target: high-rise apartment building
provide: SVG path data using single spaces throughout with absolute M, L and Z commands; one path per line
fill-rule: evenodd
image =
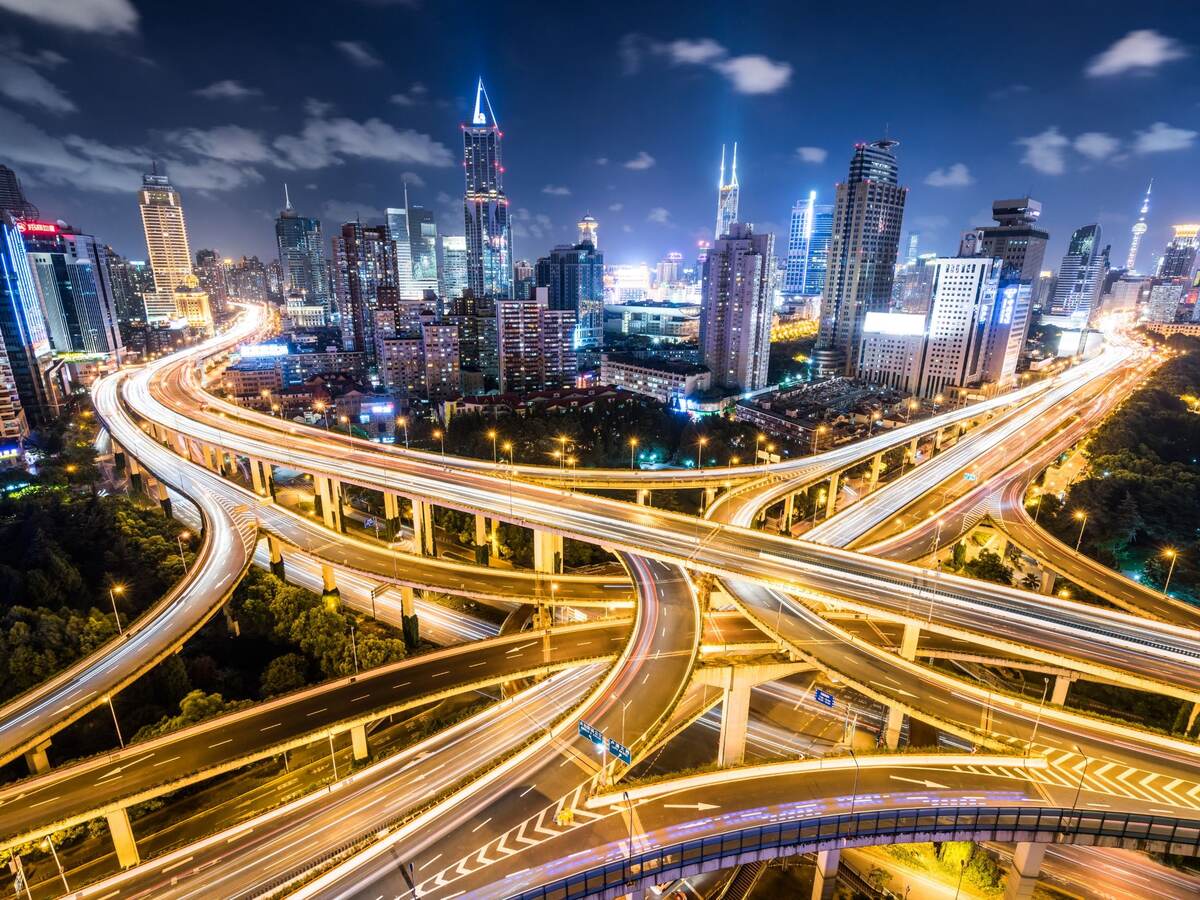
M 333 243 L 334 285 L 341 326 L 344 349 L 362 352 L 371 357 L 375 355 L 374 318 L 381 286 L 398 291 L 397 242 L 391 238 L 388 225 L 364 226 L 360 222 L 344 223 Z
M 285 205 L 276 220 L 275 228 L 279 262 L 283 277 L 282 291 L 286 295 L 298 293 L 303 297 L 306 305 L 323 306 L 328 314 L 330 307 L 329 275 L 320 219 L 299 215 L 292 206 L 285 186 Z M 216 298 L 210 288 L 210 300 Z
M 437 249 L 438 235 L 434 211 L 418 205 L 410 205 L 408 209 L 409 238 L 413 285 L 418 292 L 431 291 L 436 293 L 439 289 L 440 277 Z
M 119 324 L 145 320 L 145 308 L 142 298 L 144 294 L 153 291 L 153 277 L 148 265 L 143 262 L 128 260 L 122 257 L 110 246 L 104 246 L 105 261 L 113 291 L 114 303 Z
M 585 214 L 577 225 L 578 231 L 577 243 L 590 243 L 594 248 L 598 249 L 598 223 L 596 219 L 589 214 Z
M 188 276 L 192 274 L 192 260 L 185 220 L 179 194 L 166 175 L 159 175 L 156 167 L 151 174 L 143 174 L 143 184 L 139 196 L 139 204 L 149 258 L 155 281 L 155 296 L 144 298 L 148 321 L 163 321 L 175 318 L 178 314 L 174 307 L 174 289 Z
M 864 318 L 871 311 L 886 312 L 889 306 L 907 189 L 899 185 L 898 166 L 894 151 L 899 142 L 886 139 L 856 145 L 846 181 L 837 185 L 827 272 L 821 307 L 821 318 L 814 364 L 820 374 L 831 374 L 852 367 L 857 352 Z
M 1131 273 L 1136 271 L 1136 261 L 1142 239 L 1148 229 L 1147 219 L 1150 203 L 1153 179 L 1151 179 L 1139 211 L 1139 216 L 1131 230 L 1131 243 L 1125 266 L 1126 271 Z
M 751 224 L 735 222 L 708 254 L 703 273 L 700 348 L 702 362 L 710 368 L 713 384 L 741 391 L 757 390 L 767 385 L 771 325 L 773 317 L 774 238 L 772 234 L 754 234 Z
M 30 423 L 42 424 L 51 420 L 57 413 L 60 403 L 47 373 L 53 358 L 39 296 L 30 267 L 22 234 L 13 218 L 6 213 L 0 213 L 0 332 L 19 403 Z
M 497 314 L 495 302 L 487 298 L 476 298 L 469 293 L 452 300 L 443 319 L 447 323 L 456 326 L 459 335 L 460 363 L 463 369 L 477 371 L 482 377 L 485 389 L 494 389 L 499 382 Z
M 464 202 L 468 268 L 468 287 L 479 297 L 513 298 L 513 272 L 508 200 L 503 191 L 501 148 L 502 135 L 481 78 L 478 83 L 471 122 L 463 126 L 465 187 Z
M 1078 321 L 1081 326 L 1085 326 L 1096 306 L 1108 267 L 1108 250 L 1100 248 L 1102 232 L 1099 224 L 1089 224 L 1074 231 L 1058 272 L 1055 288 L 1049 304 L 1049 312 L 1054 315 L 1069 316 Z
M 36 206 L 29 202 L 25 195 L 15 172 L 7 166 L 0 164 L 0 214 L 7 213 L 14 218 L 20 218 L 36 220 L 40 218 L 40 214 Z
M 603 307 L 604 291 L 603 276 L 604 268 L 603 255 L 589 241 L 573 246 L 556 246 L 548 256 L 538 260 L 535 273 L 537 287 L 548 288 L 548 305 L 551 310 L 569 310 L 576 316 L 576 330 L 573 342 L 574 349 L 599 349 L 603 342 Z
M 1146 321 L 1157 324 L 1167 324 L 1175 321 L 1183 296 L 1189 285 L 1186 279 L 1179 277 L 1157 278 L 1153 280 L 1146 309 Z
M 927 339 L 921 379 L 920 394 L 925 397 L 933 397 L 951 387 L 980 382 L 983 378 L 988 333 L 1003 265 L 994 258 L 985 256 L 960 257 L 935 259 L 932 298 L 927 324 Z
M 422 351 L 426 397 L 432 401 L 447 399 L 461 394 L 462 383 L 460 338 L 457 326 L 449 323 L 428 323 L 422 327 Z
M 1046 246 L 1050 236 L 1047 232 L 1036 227 L 1041 214 L 1041 203 L 1029 197 L 993 201 L 993 218 L 997 224 L 993 226 L 983 226 L 978 229 L 982 236 L 980 251 L 983 256 L 997 257 L 1003 260 L 1006 276 L 1034 284 L 1042 269 Z
M 793 207 L 790 225 L 783 289 L 784 296 L 790 298 L 805 298 L 821 296 L 824 287 L 828 263 L 828 255 L 833 223 L 833 206 L 826 204 L 816 204 L 817 193 L 813 190 L 806 199 L 796 203 Z
M 549 309 L 548 288 L 535 288 L 534 297 L 528 300 L 500 300 L 497 304 L 499 387 L 501 393 L 522 393 L 572 386 L 577 374 L 577 359 L 574 347 L 575 317 L 573 311 Z
M 224 259 L 213 249 L 203 249 L 196 252 L 196 261 L 194 269 L 199 288 L 206 293 L 212 314 L 217 318 L 224 316 L 229 296 L 228 273 Z
M 1158 278 L 1189 278 L 1192 274 L 1200 244 L 1200 224 L 1173 225 L 1174 236 L 1166 247 L 1159 266 Z
M 446 310 L 451 302 L 461 297 L 467 286 L 467 261 L 466 240 L 464 236 L 456 235 L 445 235 L 440 238 L 442 248 L 441 267 L 441 280 L 439 292 Z
M 536 285 L 535 266 L 527 260 L 519 260 L 514 265 L 514 299 L 529 299 L 533 296 L 533 292 Z
M 725 176 L 725 146 L 722 145 L 721 160 L 718 187 L 718 200 L 715 231 L 715 238 L 719 239 L 730 231 L 731 226 L 738 221 L 739 185 L 736 171 L 737 151 L 736 141 L 733 146 L 732 163 L 730 169 L 730 179 L 726 183 Z

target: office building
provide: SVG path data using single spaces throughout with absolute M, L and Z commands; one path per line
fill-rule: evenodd
M 604 353 L 601 360 L 600 384 L 616 387 L 655 399 L 664 404 L 673 407 L 681 407 L 684 399 L 703 392 L 711 386 L 711 372 L 704 366 L 651 358 L 642 359 L 629 354 L 615 353 Z
M 464 204 L 468 267 L 468 286 L 478 297 L 513 298 L 513 273 L 508 200 L 503 191 L 501 148 L 502 135 L 481 78 L 478 83 L 472 118 L 463 128 L 465 185 Z
M 148 265 L 144 262 L 128 260 L 119 255 L 112 247 L 104 246 L 105 263 L 111 284 L 118 323 L 122 325 L 134 321 L 145 321 L 145 309 L 142 295 L 153 291 L 153 277 Z
M 907 263 L 899 268 L 894 280 L 892 294 L 892 311 L 914 314 L 923 314 L 928 311 L 932 292 L 932 282 L 933 268 L 930 264 L 938 257 L 935 253 L 920 254 L 912 264 Z
M 439 292 L 446 309 L 452 300 L 460 298 L 467 287 L 467 257 L 465 236 L 457 235 L 445 235 L 440 238 L 442 250 Z
M 460 365 L 462 369 L 478 373 L 484 390 L 497 388 L 499 380 L 498 343 L 497 320 L 495 303 L 487 298 L 475 298 L 469 293 L 450 302 L 448 314 L 442 320 L 457 327 L 459 338 Z
M 1049 233 L 1036 227 L 1042 211 L 1041 203 L 1029 197 L 993 201 L 992 207 L 995 226 L 983 226 L 978 229 L 982 236 L 980 251 L 982 255 L 1002 259 L 1006 276 L 1029 282 L 1031 286 L 1036 282 L 1043 266 L 1045 251 L 1049 238 Z
M 535 266 L 527 260 L 519 260 L 514 265 L 514 299 L 528 299 L 532 297 L 536 285 Z
M 344 348 L 373 356 L 375 351 L 374 319 L 380 287 L 389 287 L 398 292 L 398 277 L 397 242 L 391 238 L 388 225 L 364 226 L 360 222 L 344 223 L 333 242 L 334 285 Z
M 833 374 L 852 367 L 857 352 L 863 321 L 868 311 L 886 312 L 889 306 L 907 189 L 898 184 L 898 166 L 894 151 L 899 142 L 886 139 L 856 145 L 846 181 L 837 185 L 832 229 L 817 345 L 814 354 L 814 367 L 819 374 Z
M 567 310 L 575 313 L 576 331 L 573 343 L 575 349 L 597 349 L 603 344 L 604 312 L 603 255 L 589 241 L 573 246 L 556 246 L 548 256 L 538 260 L 535 272 L 536 286 L 547 288 L 549 309 L 554 310 Z
M 166 321 L 176 317 L 174 302 L 174 289 L 188 276 L 192 274 L 192 260 L 184 214 L 179 194 L 165 175 L 158 175 L 156 166 L 151 173 L 143 175 L 143 184 L 139 196 L 139 205 L 150 263 L 155 283 L 154 295 L 144 298 L 147 320 L 153 322 Z
M 920 378 L 925 346 L 927 319 L 926 313 L 869 312 L 864 318 L 860 347 L 854 374 L 860 379 L 910 394 L 917 394 L 920 388 Z
M 325 248 L 320 219 L 299 215 L 293 207 L 285 184 L 285 205 L 276 220 L 275 227 L 279 263 L 282 273 L 282 291 L 286 298 L 299 293 L 304 299 L 304 305 L 324 307 L 326 317 L 331 310 L 328 263 L 324 254 Z M 208 286 L 210 301 L 216 298 L 211 286 Z
M 449 323 L 429 323 L 422 326 L 422 356 L 424 368 L 425 397 L 433 402 L 461 395 L 462 389 L 460 337 L 457 327 Z
M 733 146 L 732 163 L 730 169 L 730 180 L 726 183 L 725 176 L 725 145 L 722 146 L 721 160 L 718 187 L 718 202 L 716 218 L 715 239 L 719 239 L 730 232 L 732 225 L 738 221 L 739 186 L 736 172 L 737 146 L 736 141 Z
M 1157 324 L 1169 324 L 1175 321 L 1185 292 L 1189 284 L 1187 280 L 1181 277 L 1154 279 L 1150 289 L 1149 299 L 1146 309 L 1146 322 Z
M 707 257 L 704 267 L 699 341 L 702 361 L 711 371 L 714 385 L 740 391 L 751 391 L 766 387 L 771 329 L 773 316 L 774 238 L 772 234 L 754 234 L 751 224 L 731 223 L 729 233 L 717 241 Z
M 920 234 L 916 232 L 911 232 L 908 241 L 905 263 L 911 265 L 915 263 L 918 257 L 919 244 Z
M 1200 242 L 1200 224 L 1173 225 L 1174 236 L 1166 247 L 1159 265 L 1158 278 L 1188 278 L 1192 275 Z
M 29 265 L 40 297 L 51 346 L 58 354 L 78 353 L 118 355 L 122 347 L 114 295 L 105 251 L 92 236 L 55 223 L 22 220 L 16 224 L 24 237 Z
M 0 164 L 0 215 L 7 213 L 15 219 L 27 219 L 36 220 L 40 218 L 39 210 L 26 198 L 16 173 L 6 165 Z
M 414 300 L 422 295 L 415 285 L 413 279 L 412 245 L 410 240 L 409 213 L 407 203 L 407 190 L 405 190 L 405 208 L 386 208 L 385 213 L 385 221 L 389 236 L 395 244 L 394 250 L 396 262 L 395 285 L 401 298 Z
M 577 223 L 578 233 L 577 244 L 590 243 L 594 249 L 598 249 L 598 223 L 596 219 L 588 213 Z
M 213 317 L 208 293 L 200 286 L 199 280 L 193 273 L 183 279 L 173 292 L 173 299 L 178 318 L 185 319 L 189 328 L 212 333 L 213 329 Z
M 790 299 L 819 297 L 823 292 L 828 262 L 828 254 L 833 222 L 833 206 L 826 204 L 816 204 L 817 193 L 813 190 L 806 199 L 795 204 L 792 211 L 783 287 L 784 297 Z
M 1086 326 L 1095 307 L 1108 269 L 1108 251 L 1101 248 L 1102 231 L 1098 224 L 1091 224 L 1082 227 L 1073 232 L 1069 245 L 1058 270 L 1055 288 L 1049 304 L 1049 312 L 1053 315 L 1068 316 L 1075 320 L 1081 327 Z
M 1016 279 L 1003 267 L 990 322 L 988 326 L 984 362 L 981 381 L 997 386 L 1002 389 L 1012 385 L 1016 377 L 1016 370 L 1027 335 L 1032 313 L 1032 285 L 1026 279 Z
M 936 259 L 933 263 L 933 291 L 926 329 L 926 345 L 919 392 L 922 396 L 930 398 L 953 387 L 982 381 L 988 332 L 1004 263 L 987 256 L 961 256 Z
M 228 283 L 228 274 L 225 262 L 216 251 L 209 249 L 197 250 L 194 272 L 199 282 L 199 287 L 208 294 L 209 302 L 214 318 L 218 319 L 224 316 L 229 296 Z
M 575 317 L 573 311 L 549 309 L 548 287 L 535 288 L 534 297 L 528 300 L 502 300 L 497 303 L 499 389 L 501 393 L 523 393 L 573 386 L 577 373 L 577 359 L 574 347 Z
M 1150 202 L 1153 180 L 1151 179 L 1139 211 L 1139 217 L 1132 227 L 1131 243 L 1125 266 L 1126 271 L 1132 273 L 1136 271 L 1136 261 L 1142 239 L 1148 229 L 1147 218 Z
M 683 254 L 674 251 L 669 253 L 656 265 L 655 276 L 655 287 L 659 289 L 660 293 L 667 287 L 678 284 L 681 280 L 683 272 Z
M 649 269 L 644 263 L 636 265 L 617 265 L 610 270 L 610 302 L 620 304 L 639 303 L 647 299 L 651 292 L 651 274 Z
M 41 306 L 41 302 L 29 264 L 23 237 L 14 219 L 6 213 L 0 213 L 0 332 L 19 403 L 31 425 L 48 423 L 58 413 L 59 399 L 48 375 L 53 360 L 52 350 Z
M 230 298 L 251 303 L 262 303 L 272 298 L 273 292 L 271 285 L 275 279 L 270 272 L 271 267 L 279 265 L 274 260 L 270 266 L 264 264 L 257 256 L 243 257 L 237 260 L 225 260 L 227 293 Z
M 420 295 L 425 291 L 437 292 L 440 284 L 437 249 L 438 237 L 434 211 L 417 205 L 410 205 L 408 209 L 408 227 L 413 289 Z
M 306 294 L 299 292 L 289 292 L 285 297 L 284 315 L 287 329 L 315 329 L 327 327 L 329 310 L 325 304 L 310 301 Z
M 604 313 L 604 331 L 615 336 L 647 336 L 657 344 L 661 343 L 668 344 L 698 341 L 701 309 L 699 304 L 666 303 L 653 301 L 643 301 L 639 303 L 605 305 Z

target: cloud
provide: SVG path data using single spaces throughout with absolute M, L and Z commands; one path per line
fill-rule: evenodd
M 638 34 L 627 34 L 617 43 L 624 73 L 630 75 L 638 72 L 646 55 L 655 54 L 678 66 L 704 66 L 724 76 L 738 93 L 751 94 L 773 93 L 783 88 L 790 80 L 793 70 L 790 63 L 773 60 L 761 54 L 751 54 L 732 56 L 726 47 L 714 39 L 705 37 L 693 39 L 682 38 L 664 42 L 659 42 Z
M 232 79 L 225 79 L 193 91 L 196 96 L 212 100 L 241 100 L 263 95 L 260 89 L 246 87 L 240 81 Z
M 1074 138 L 1073 147 L 1077 152 L 1093 160 L 1102 161 L 1111 158 L 1120 149 L 1120 140 L 1103 132 L 1086 132 Z
M 1154 122 L 1147 131 L 1139 131 L 1134 142 L 1134 152 L 1141 154 L 1182 150 L 1190 148 L 1193 144 L 1197 136 L 1197 131 L 1173 127 L 1164 122 Z
M 0 9 L 28 17 L 42 24 L 65 29 L 100 34 L 130 34 L 137 31 L 139 15 L 129 0 L 55 0 L 51 2 L 34 2 L 30 0 L 0 0 Z
M 1000 101 L 1006 100 L 1029 93 L 1032 89 L 1029 85 L 1022 83 L 1014 83 L 991 91 L 988 96 L 991 100 Z
M 0 40 L 0 94 L 12 100 L 58 114 L 73 112 L 77 110 L 75 103 L 62 91 L 45 77 L 37 68 L 52 68 L 65 62 L 65 58 L 50 50 L 31 55 L 24 53 L 16 39 Z
M 281 154 L 280 165 L 291 168 L 310 169 L 342 164 L 346 157 L 441 167 L 454 165 L 455 158 L 446 147 L 429 136 L 410 129 L 400 130 L 377 118 L 360 122 L 346 118 L 325 118 L 314 116 L 308 119 L 299 134 L 280 136 L 272 144 Z
M 1017 139 L 1016 143 L 1026 148 L 1021 161 L 1042 174 L 1059 175 L 1065 173 L 1065 151 L 1072 143 L 1053 125 L 1037 135 Z
M 390 102 L 403 106 L 412 106 L 426 99 L 428 92 L 427 87 L 422 83 L 416 82 L 405 92 L 393 94 L 390 98 Z
M 828 155 L 828 151 L 823 148 L 812 146 L 801 146 L 796 149 L 796 158 L 800 161 L 805 163 L 818 164 L 824 163 Z
M 192 162 L 169 158 L 161 160 L 175 186 L 183 188 L 191 188 L 204 191 L 221 191 L 237 189 L 251 183 L 261 182 L 263 178 L 259 172 L 252 168 L 214 159 L 200 159 Z
M 608 207 L 609 211 L 616 212 L 622 211 L 624 207 L 623 203 L 618 202 L 612 204 Z
M 565 186 L 548 184 L 542 188 L 542 193 L 549 195 L 560 196 L 571 196 L 571 190 Z
M 319 118 L 325 117 L 335 108 L 333 103 L 310 97 L 305 99 L 303 106 L 305 114 L 310 117 Z
M 924 180 L 927 185 L 940 188 L 951 188 L 964 187 L 974 183 L 974 179 L 970 173 L 968 167 L 963 163 L 955 163 L 946 168 L 938 168 L 929 173 Z
M 648 169 L 655 165 L 656 159 L 643 149 L 632 159 L 624 163 L 624 167 L 631 170 L 640 171 Z
M 207 129 L 184 129 L 170 132 L 165 136 L 171 143 L 204 157 L 229 162 L 257 163 L 273 159 L 274 154 L 263 138 L 258 132 L 236 125 L 226 125 Z
M 670 220 L 670 212 L 666 208 L 660 207 L 654 207 L 649 212 L 647 216 L 647 221 L 658 224 L 669 224 Z
M 410 187 L 421 188 L 426 186 L 425 180 L 417 173 L 410 171 L 404 171 L 401 176 L 402 183 Z
M 329 200 L 324 203 L 321 209 L 322 218 L 338 224 L 359 220 L 381 222 L 384 218 L 384 211 L 366 203 L 357 203 L 350 201 Z M 329 230 L 338 227 L 334 225 Z
M 1167 62 L 1187 56 L 1187 52 L 1179 42 L 1154 30 L 1143 29 L 1131 31 L 1091 60 L 1085 70 L 1089 77 L 1102 77 L 1116 75 L 1128 72 L 1147 73 Z
M 546 215 L 541 213 L 533 214 L 526 208 L 518 208 L 513 215 L 512 230 L 514 236 L 523 239 L 544 240 L 552 236 L 553 226 L 552 220 Z
M 594 160 L 596 165 L 600 166 L 604 166 L 608 165 L 609 161 L 608 157 L 599 157 Z
M 351 41 L 343 40 L 334 42 L 334 47 L 340 51 L 353 64 L 362 68 L 376 68 L 383 66 L 383 61 L 367 43 L 360 41 Z

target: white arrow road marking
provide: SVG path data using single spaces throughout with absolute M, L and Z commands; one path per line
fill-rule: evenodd
M 890 778 L 894 780 L 916 784 L 932 789 L 950 789 L 947 785 L 942 784 L 928 780 L 923 780 L 913 779 L 895 775 L 891 775 Z
M 663 804 L 663 808 L 672 809 L 682 809 L 703 811 L 721 808 L 718 805 L 703 802 L 699 802 L 694 804 Z

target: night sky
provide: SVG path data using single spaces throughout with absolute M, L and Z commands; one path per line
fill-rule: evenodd
M 607 262 L 651 262 L 673 249 L 692 256 L 697 239 L 712 236 L 720 144 L 738 140 L 743 219 L 783 237 L 792 202 L 814 188 L 829 202 L 856 140 L 897 137 L 902 180 L 910 189 L 904 232 L 920 231 L 922 251 L 953 252 L 959 230 L 988 223 L 991 200 L 1029 193 L 1043 202 L 1055 266 L 1073 227 L 1099 220 L 1120 264 L 1147 180 L 1154 176 L 1155 197 L 1141 263 L 1162 249 L 1173 222 L 1200 219 L 1200 19 L 1185 2 L 1095 3 L 777 3 L 462 3 L 449 0 L 191 1 L 176 0 L 0 0 L 0 160 L 16 169 L 45 218 L 64 218 L 137 259 L 146 255 L 135 201 L 142 171 L 157 157 L 182 193 L 194 250 L 211 246 L 226 255 L 274 256 L 273 222 L 287 180 L 295 207 L 322 218 L 327 235 L 346 218 L 379 219 L 383 207 L 402 204 L 405 178 L 412 203 L 434 207 L 442 233 L 463 233 L 460 133 L 476 78 L 483 76 L 505 136 L 506 189 L 513 205 L 515 256 L 530 259 L 575 236 L 574 224 L 585 211 L 597 216 Z

